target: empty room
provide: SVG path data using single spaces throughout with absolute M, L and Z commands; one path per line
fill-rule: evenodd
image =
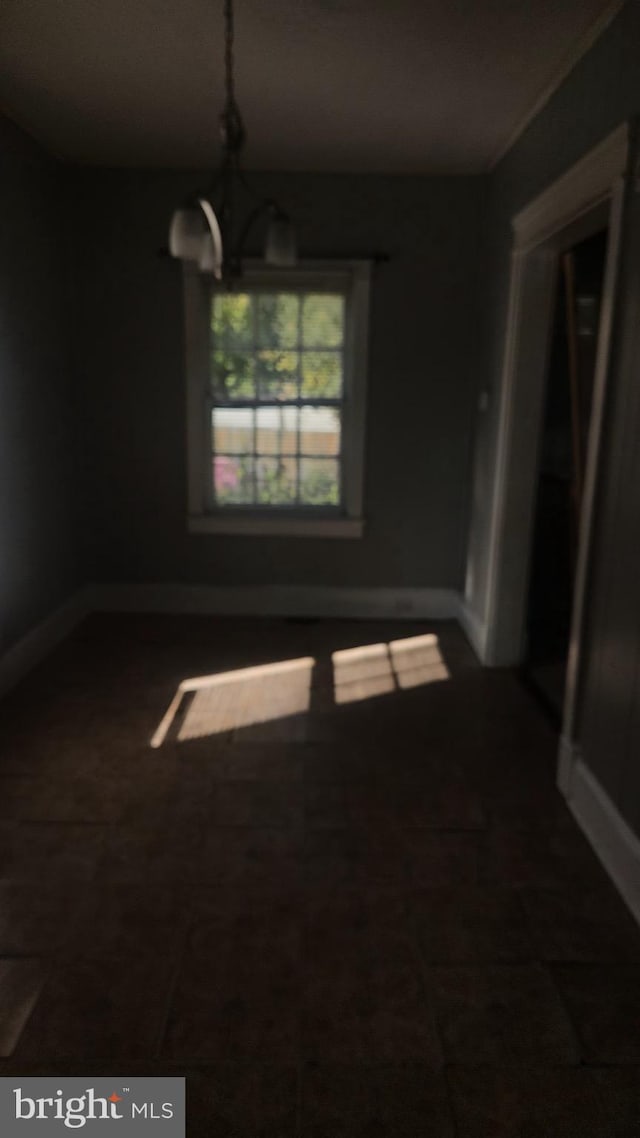
M 108 1131 L 195 1138 L 640 1138 L 640 68 L 640 6 L 636 1 L 380 0 L 4 0 L 0 8 L 0 1125 L 2 1137 Z

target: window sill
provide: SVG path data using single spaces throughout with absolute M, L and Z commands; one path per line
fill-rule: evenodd
M 320 518 L 276 516 L 265 517 L 247 516 L 229 516 L 205 514 L 188 516 L 188 532 L 196 534 L 219 534 L 257 536 L 286 536 L 358 539 L 364 535 L 364 519 L 358 518 L 330 517 L 325 516 Z

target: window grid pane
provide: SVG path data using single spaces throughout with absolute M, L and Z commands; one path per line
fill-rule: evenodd
M 326 458 L 340 459 L 341 455 L 341 420 L 339 407 L 329 408 L 306 405 L 301 408 L 280 405 L 276 407 L 240 408 L 213 408 L 212 413 L 212 436 L 213 450 L 216 455 L 263 458 L 283 458 L 292 457 L 313 459 Z
M 337 508 L 341 500 L 341 436 L 343 387 L 344 295 L 302 291 L 256 291 L 214 297 L 211 316 L 213 405 L 211 428 L 214 498 L 218 506 L 234 508 L 252 506 L 260 509 L 291 506 Z

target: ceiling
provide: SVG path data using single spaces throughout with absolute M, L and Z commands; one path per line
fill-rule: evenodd
M 474 172 L 489 168 L 537 106 L 622 5 L 603 0 L 236 0 L 236 79 L 238 100 L 249 131 L 246 165 L 255 169 L 355 171 L 401 173 Z M 0 7 L 0 108 L 56 154 L 80 162 L 137 167 L 199 167 L 214 165 L 218 150 L 217 118 L 222 100 L 222 0 L 2 0 Z

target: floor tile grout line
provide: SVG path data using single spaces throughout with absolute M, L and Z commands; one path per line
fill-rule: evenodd
M 576 1044 L 576 1050 L 579 1057 L 579 1063 L 582 1064 L 585 1058 L 585 1047 L 582 1035 L 562 988 L 553 974 L 552 968 L 548 962 L 543 962 L 543 966 L 556 993 L 560 1004 L 571 1028 Z
M 176 952 L 174 965 L 168 982 L 164 1013 L 160 1022 L 155 1043 L 152 1050 L 154 1060 L 162 1060 L 161 1052 L 169 1024 L 171 1007 L 177 986 L 179 975 L 185 959 L 188 940 L 195 917 L 190 907 L 189 916 L 184 929 L 181 946 Z
M 304 1138 L 303 1130 L 304 1124 L 304 1060 L 302 1054 L 301 1040 L 299 1040 L 298 1054 L 296 1060 L 296 1120 L 295 1124 L 296 1134 L 296 1138 Z
M 43 976 L 35 999 L 33 1005 L 20 1029 L 19 1035 L 15 1041 L 11 1054 L 7 1058 L 12 1059 L 19 1047 L 22 1039 L 48 985 L 55 971 L 57 963 L 54 959 L 48 959 L 43 967 Z M 44 959 L 40 957 L 34 959 Z
M 442 1076 L 445 1088 L 447 1101 L 453 1129 L 453 1133 L 452 1138 L 461 1138 L 461 1134 L 457 1112 L 455 1109 L 453 1091 L 449 1075 L 449 1069 L 452 1065 L 445 1062 L 442 1071 Z

